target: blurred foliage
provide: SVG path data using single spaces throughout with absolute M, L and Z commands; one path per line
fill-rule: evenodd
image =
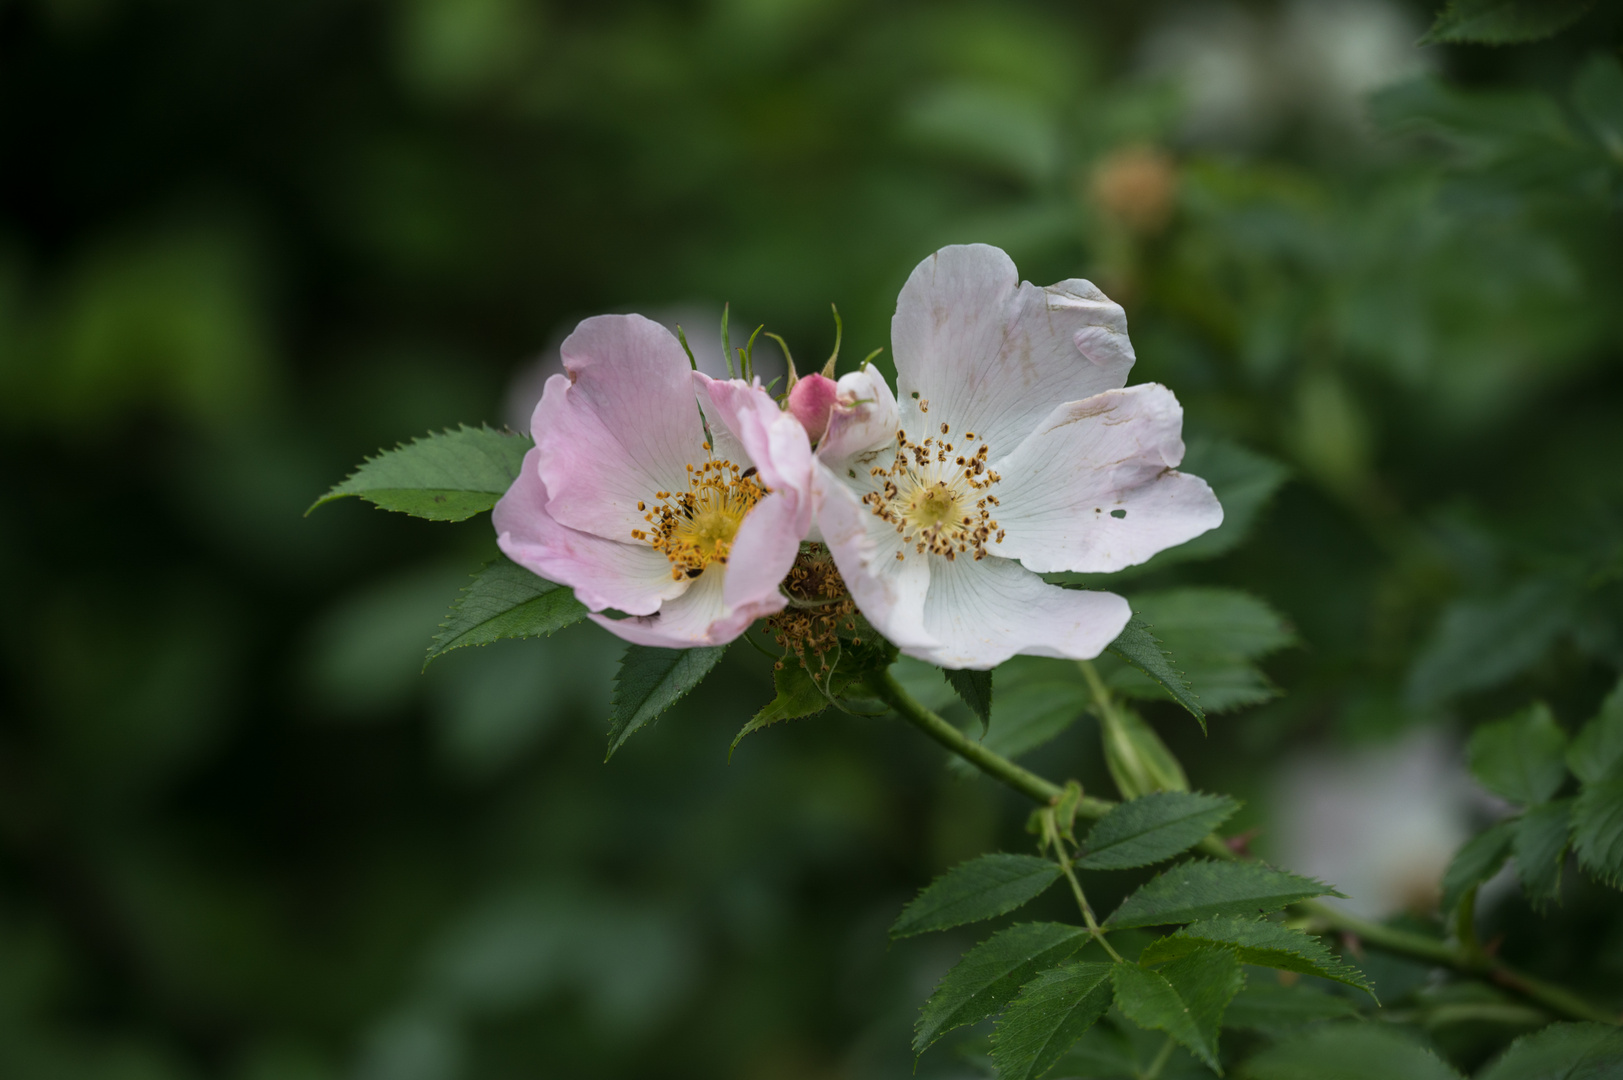
M 0 435 L 13 502 L 0 520 L 0 554 L 13 595 L 0 682 L 0 1074 L 98 1080 L 706 1076 L 783 1079 L 906 1075 L 916 1005 L 972 936 L 882 945 L 901 903 L 935 872 L 996 846 L 1020 850 L 1024 811 L 1009 794 L 942 769 L 938 752 L 895 724 L 826 713 L 726 746 L 774 690 L 756 657 L 731 652 L 704 687 L 602 764 L 618 645 L 591 624 L 448 655 L 419 675 L 432 627 L 495 545 L 481 526 L 427 526 L 350 504 L 299 515 L 361 456 L 415 433 L 527 415 L 525 368 L 583 314 L 733 310 L 816 355 L 832 341 L 824 304 L 838 302 L 854 355 L 884 344 L 896 290 L 915 261 L 945 242 L 1003 245 L 1031 281 L 1089 275 L 1129 309 L 1142 380 L 1166 381 L 1186 405 L 1189 443 L 1242 524 L 1113 584 L 1167 606 L 1217 587 L 1261 596 L 1233 704 L 1277 700 L 1213 718 L 1208 739 L 1171 702 L 1142 703 L 1196 787 L 1254 796 L 1237 824 L 1263 826 L 1271 767 L 1292 746 L 1377 740 L 1421 724 L 1464 733 L 1541 698 L 1568 735 L 1593 716 L 1623 665 L 1623 95 L 1618 6 L 1602 3 L 1547 41 L 1508 49 L 1413 48 L 1435 11 L 1368 0 L 1225 5 L 715 0 L 703 2 L 8 0 L 0 11 Z M 1504 895 L 1484 916 L 1520 964 L 1621 1006 L 1623 919 L 1615 892 L 1568 873 L 1553 920 Z M 1370 956 L 1380 999 L 1453 1066 L 1476 1068 L 1514 1036 L 1413 964 Z M 1033 763 L 1109 792 L 1094 720 L 1052 707 L 1078 695 L 1071 674 L 1030 682 Z M 1103 1025 L 1072 1053 L 1077 1070 L 1141 1068 L 1161 1044 Z M 943 1042 L 919 1063 L 919 1076 L 976 1076 L 985 1058 Z M 1414 1041 L 1359 1043 L 1358 1054 L 1426 1054 Z M 1175 1056 L 1162 1076 L 1199 1075 L 1194 1059 Z M 1290 1070 L 1289 1042 L 1258 1068 Z

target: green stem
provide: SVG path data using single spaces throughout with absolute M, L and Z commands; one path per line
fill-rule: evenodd
M 1568 990 L 1519 971 L 1497 958 L 1471 955 L 1467 947 L 1389 927 L 1310 899 L 1292 906 L 1327 928 L 1358 936 L 1361 943 L 1389 952 L 1427 961 L 1465 974 L 1485 978 L 1523 996 L 1562 1017 L 1618 1025 L 1621 1018 L 1592 1005 Z M 950 751 L 1039 804 L 1050 807 L 1064 789 L 973 740 L 914 699 L 886 669 L 875 688 L 883 701 L 916 727 Z M 1078 815 L 1097 820 L 1116 804 L 1085 795 L 1078 805 Z M 1235 859 L 1240 857 L 1214 834 L 1201 843 L 1202 849 L 1220 858 Z M 1084 917 L 1090 914 L 1083 899 Z
M 1116 961 L 1120 963 L 1126 962 L 1114 947 L 1110 945 L 1103 930 L 1099 925 L 1078 879 L 1075 874 L 1062 840 L 1056 837 L 1055 842 L 1056 859 L 1069 883 L 1082 915 L 1086 926 L 1094 940 Z

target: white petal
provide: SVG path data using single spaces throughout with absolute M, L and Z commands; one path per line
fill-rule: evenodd
M 988 548 L 1037 572 L 1061 571 L 1108 572 L 1139 563 L 1162 550 L 1187 541 L 1222 523 L 1222 509 L 1208 485 L 1202 479 L 1172 470 L 1183 457 L 1181 406 L 1167 387 L 1143 384 L 1058 406 L 1017 450 L 991 466 L 1002 478 L 991 490 L 1000 501 L 995 517 L 1007 537 Z
M 681 595 L 664 603 L 656 614 L 617 619 L 595 614 L 588 616 L 618 636 L 634 644 L 668 648 L 688 648 L 723 644 L 736 638 L 741 629 L 732 629 L 724 596 L 725 570 L 720 564 L 713 564 Z
M 1059 402 L 1076 400 L 1123 386 L 1134 359 L 1123 310 L 1089 282 L 1072 279 L 1043 289 L 1020 281 L 1015 265 L 1002 250 L 984 245 L 945 247 L 918 265 L 902 289 L 892 323 L 892 339 L 905 427 L 910 432 L 928 432 L 942 421 L 950 424 L 955 438 L 970 430 L 989 445 L 994 457 L 1010 453 Z M 930 402 L 927 416 L 918 416 L 913 395 Z
M 836 405 L 830 416 L 829 428 L 817 447 L 817 455 L 838 473 L 852 457 L 895 441 L 895 432 L 900 428 L 896 398 L 878 368 L 868 365 L 861 370 L 847 374 L 838 379 Z
M 847 588 L 861 612 L 883 636 L 902 649 L 928 649 L 936 643 L 923 629 L 923 604 L 929 581 L 928 561 L 921 557 L 895 558 L 901 548 L 893 528 L 872 514 L 845 479 L 820 466 L 816 477 L 817 523 L 823 542 L 828 546 Z
M 943 667 L 989 669 L 1017 654 L 1078 659 L 1094 658 L 1119 635 L 1132 613 L 1125 599 L 1110 593 L 1065 589 L 1048 583 L 1013 561 L 997 558 L 948 560 L 930 555 L 930 581 L 924 607 L 924 628 L 941 644 L 927 651 L 902 650 Z

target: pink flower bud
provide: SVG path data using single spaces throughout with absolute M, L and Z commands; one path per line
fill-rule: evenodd
M 805 429 L 812 442 L 817 442 L 827 431 L 831 412 L 836 403 L 837 389 L 836 382 L 820 374 L 812 374 L 799 379 L 790 390 L 788 398 L 789 410 Z

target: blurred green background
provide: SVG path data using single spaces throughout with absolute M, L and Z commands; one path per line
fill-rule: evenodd
M 1190 445 L 1239 445 L 1279 463 L 1284 485 L 1230 552 L 1122 576 L 1121 592 L 1210 584 L 1248 589 L 1283 614 L 1301 642 L 1265 662 L 1278 699 L 1214 719 L 1207 739 L 1170 704 L 1145 708 L 1199 787 L 1242 795 L 1264 851 L 1310 778 L 1363 761 L 1389 819 L 1295 842 L 1308 858 L 1366 858 L 1442 814 L 1443 846 L 1414 870 L 1423 885 L 1492 805 L 1469 795 L 1431 810 L 1468 728 L 1542 696 L 1569 730 L 1588 718 L 1623 666 L 1623 90 L 1613 74 L 1623 20 L 1610 4 L 1550 41 L 1511 49 L 1416 48 L 1432 7 L 1381 0 L 1186 5 L 809 0 L 553 3 L 524 0 L 4 0 L 0 5 L 0 438 L 8 494 L 0 535 L 9 600 L 0 691 L 0 1075 L 79 1080 L 449 1080 L 517 1077 L 872 1078 L 912 1075 L 907 1034 L 920 1001 L 974 933 L 886 946 L 885 926 L 928 876 L 973 853 L 1020 844 L 1025 808 L 1004 791 L 944 769 L 938 751 L 895 722 L 826 716 L 726 745 L 771 691 L 765 663 L 738 649 L 694 696 L 604 765 L 605 714 L 619 644 L 594 627 L 452 654 L 420 676 L 421 651 L 466 574 L 496 551 L 486 522 L 437 527 L 347 502 L 301 518 L 312 499 L 378 446 L 460 421 L 525 421 L 543 357 L 581 316 L 631 309 L 708 328 L 724 302 L 818 358 L 832 345 L 831 301 L 844 314 L 848 358 L 887 343 L 894 296 L 912 265 L 945 242 L 1003 245 L 1033 282 L 1088 275 L 1128 308 L 1142 380 L 1166 381 L 1185 403 Z M 1619 898 L 1573 873 L 1558 917 L 1540 921 L 1511 890 L 1488 915 L 1520 962 L 1605 998 L 1623 985 Z M 1031 760 L 1110 791 L 1085 717 Z M 1468 1065 L 1514 1030 L 1432 1033 Z M 947 1045 L 924 1057 L 919 1077 L 977 1076 Z M 1374 971 L 1399 997 L 1419 984 L 1398 967 Z

